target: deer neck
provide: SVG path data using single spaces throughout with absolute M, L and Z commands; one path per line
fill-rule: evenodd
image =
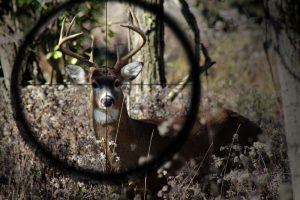
M 123 133 L 126 132 L 130 131 L 130 127 L 128 127 L 130 119 L 127 112 L 126 106 L 124 103 L 122 108 L 122 106 L 115 106 L 119 108 L 115 108 L 113 107 L 106 109 L 100 109 L 95 106 L 94 106 L 92 110 L 94 130 L 96 135 L 97 140 L 98 139 L 103 139 L 104 141 L 108 140 L 109 141 L 117 141 L 117 137 L 121 137 L 126 134 Z

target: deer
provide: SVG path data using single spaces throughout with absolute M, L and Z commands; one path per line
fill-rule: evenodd
M 167 146 L 174 135 L 169 133 L 178 131 L 178 125 L 182 124 L 184 120 L 184 116 L 180 117 L 176 117 L 172 120 L 167 120 L 168 134 L 161 134 L 160 128 L 166 120 L 162 119 L 134 119 L 129 116 L 125 103 L 124 95 L 121 88 L 122 84 L 127 83 L 135 79 L 140 73 L 143 67 L 143 63 L 139 61 L 128 62 L 144 45 L 146 41 L 146 35 L 139 27 L 131 25 L 120 25 L 131 30 L 138 36 L 137 45 L 125 55 L 121 57 L 117 53 L 117 61 L 113 67 L 105 66 L 99 67 L 94 61 L 92 49 L 89 59 L 82 56 L 75 52 L 70 50 L 68 43 L 82 35 L 84 33 L 69 34 L 74 23 L 75 16 L 66 31 L 65 25 L 65 19 L 63 20 L 58 44 L 59 49 L 66 55 L 70 56 L 77 59 L 82 62 L 84 66 L 72 65 L 70 64 L 65 67 L 66 72 L 73 82 L 81 84 L 88 84 L 91 88 L 89 107 L 94 129 L 95 135 L 97 139 L 102 139 L 106 142 L 115 141 L 116 145 L 115 151 L 120 158 L 120 162 L 121 168 L 126 169 L 135 166 L 139 163 L 142 156 L 150 155 L 154 156 L 157 155 Z M 182 156 L 185 161 L 194 158 L 204 158 L 208 151 L 211 154 L 220 154 L 220 147 L 230 144 L 234 135 L 238 134 L 238 140 L 241 145 L 248 145 L 257 140 L 261 131 L 260 127 L 246 118 L 233 111 L 223 108 L 199 112 L 197 115 L 197 119 L 186 142 L 180 150 L 178 154 Z M 172 169 L 174 173 L 181 166 L 174 162 Z M 108 150 L 106 153 L 109 158 L 114 153 Z M 151 148 L 148 147 L 151 141 Z

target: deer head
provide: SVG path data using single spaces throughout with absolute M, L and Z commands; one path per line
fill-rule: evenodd
M 135 48 L 125 55 L 120 58 L 118 54 L 116 63 L 114 67 L 104 66 L 99 67 L 94 61 L 93 54 L 93 42 L 92 40 L 90 59 L 88 59 L 70 50 L 67 43 L 68 42 L 82 35 L 84 33 L 77 33 L 69 36 L 69 34 L 75 20 L 75 16 L 65 32 L 65 19 L 63 19 L 58 46 L 63 53 L 77 59 L 82 62 L 85 66 L 71 65 L 67 65 L 65 69 L 72 81 L 81 84 L 89 84 L 92 86 L 91 99 L 93 108 L 94 120 L 98 123 L 102 124 L 115 122 L 119 114 L 121 104 L 123 100 L 123 94 L 120 87 L 122 83 L 134 80 L 140 73 L 143 67 L 143 63 L 137 61 L 127 64 L 130 58 L 136 54 L 145 44 L 145 33 L 139 28 L 134 26 L 122 25 L 122 26 L 130 29 L 137 33 L 139 37 Z

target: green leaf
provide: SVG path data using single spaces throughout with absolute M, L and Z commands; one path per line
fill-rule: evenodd
M 144 15 L 144 19 L 145 17 L 146 24 L 150 25 L 153 21 L 153 16 L 149 13 L 145 12 Z
M 46 59 L 48 60 L 53 56 L 53 52 L 51 51 L 52 52 L 48 52 L 46 55 Z
M 115 34 L 112 30 L 109 30 L 108 32 L 108 36 L 112 38 Z
M 103 39 L 105 41 L 103 42 L 108 42 L 107 37 L 105 35 Z
M 56 51 L 60 48 L 58 47 L 60 46 L 56 45 L 55 44 L 54 51 Z
M 62 56 L 62 52 L 60 51 L 55 51 L 53 54 L 53 58 L 56 59 L 63 57 Z
M 86 1 L 86 6 L 88 10 L 92 9 L 92 7 L 91 3 L 87 2 Z
M 76 58 L 72 58 L 70 62 L 72 64 L 76 64 L 78 60 Z

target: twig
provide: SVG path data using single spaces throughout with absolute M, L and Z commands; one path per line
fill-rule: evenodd
M 191 75 L 186 75 L 178 84 L 178 85 L 171 90 L 166 96 L 163 100 L 164 104 L 165 103 L 169 101 L 171 101 L 172 102 L 177 96 L 186 86 L 191 80 Z M 205 46 L 201 43 L 201 49 L 205 59 L 205 61 L 204 65 L 200 66 L 199 69 L 199 75 L 206 71 L 215 64 L 215 62 L 211 60 L 211 59 Z
M 226 170 L 228 163 L 232 148 L 234 141 L 234 137 L 232 141 L 232 143 L 231 141 L 229 152 L 227 158 L 226 163 L 221 173 L 222 174 L 224 175 L 222 177 L 224 178 Z M 241 124 L 240 123 L 234 135 L 237 134 L 240 128 Z M 220 193 L 222 196 L 223 186 L 224 181 L 222 180 L 221 189 L 221 193 Z
M 257 152 L 259 156 L 262 161 L 264 168 L 264 172 L 268 173 L 268 170 L 265 162 L 260 152 L 259 151 Z
M 165 44 L 164 37 L 165 33 L 164 28 L 164 15 L 161 14 L 164 13 L 164 0 L 159 0 L 158 3 L 159 11 L 157 16 L 156 14 L 156 32 L 154 35 L 155 51 L 155 55 L 157 58 L 158 68 L 159 80 L 162 87 L 164 88 L 166 85 L 167 80 L 166 79 L 165 65 L 164 58 Z
M 192 13 L 188 4 L 185 0 L 179 0 L 179 1 L 181 5 L 181 12 L 186 21 L 193 32 L 194 34 L 194 40 L 195 48 L 194 46 L 195 60 L 200 63 L 200 45 L 205 59 L 205 65 L 207 64 L 206 61 L 207 60 L 211 61 L 209 57 L 205 47 L 200 42 L 200 31 L 198 26 L 197 21 L 193 13 Z M 162 101 L 165 103 L 169 101 L 173 101 L 177 96 L 185 87 L 190 80 L 191 79 L 190 75 L 187 75 L 181 80 L 179 84 L 180 84 L 170 91 Z M 203 73 L 200 67 L 200 74 Z M 213 62 L 207 69 L 214 64 Z
M 121 105 L 121 109 L 118 121 L 116 134 L 114 144 L 115 142 L 113 152 L 115 152 L 115 147 L 117 146 L 115 146 L 117 143 L 117 139 L 119 131 L 120 124 L 121 120 L 121 115 L 122 117 L 123 108 L 125 99 L 124 97 Z
M 194 34 L 195 53 L 195 57 L 198 62 L 200 58 L 200 31 L 198 26 L 197 21 L 193 13 L 192 13 L 188 4 L 185 0 L 179 0 L 181 4 L 181 12 L 187 22 Z
M 147 162 L 148 160 L 150 155 L 150 151 L 152 143 L 153 133 L 154 135 L 154 128 L 153 131 L 152 130 L 149 146 L 147 156 Z M 144 186 L 145 184 L 144 189 L 144 198 L 142 199 L 146 200 L 146 196 L 147 184 L 147 169 L 146 172 L 144 182 Z
M 187 187 L 188 189 L 189 187 L 192 183 L 196 176 L 197 174 L 198 176 L 198 173 L 201 167 L 202 167 L 205 160 L 208 155 L 208 154 L 210 151 L 210 150 L 213 146 L 213 142 L 211 142 L 211 143 L 202 160 L 200 164 L 197 168 L 196 172 L 190 181 Z

